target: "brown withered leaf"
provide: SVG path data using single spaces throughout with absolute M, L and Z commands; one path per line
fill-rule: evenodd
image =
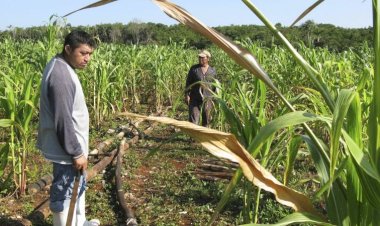
M 216 130 L 200 126 L 194 124 L 186 121 L 180 121 L 165 117 L 144 116 L 127 112 L 119 114 L 124 116 L 137 118 L 172 125 L 179 128 L 198 142 L 210 153 L 220 158 L 224 158 L 239 164 L 243 172 L 247 179 L 260 188 L 274 194 L 276 198 L 276 200 L 282 204 L 290 207 L 297 211 L 310 213 L 316 216 L 320 216 L 320 214 L 316 211 L 311 202 L 306 196 L 280 183 L 273 175 L 260 165 L 238 141 L 234 135 Z
M 112 2 L 116 1 L 118 0 L 100 0 L 100 1 L 93 3 L 84 7 L 69 13 L 63 16 L 64 17 L 66 17 L 74 13 L 84 9 L 92 8 L 105 5 L 106 4 L 108 4 Z

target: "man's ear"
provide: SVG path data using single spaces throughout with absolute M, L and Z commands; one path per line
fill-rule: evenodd
M 64 49 L 65 49 L 66 54 L 70 55 L 69 54 L 71 53 L 72 49 L 70 45 L 65 45 Z

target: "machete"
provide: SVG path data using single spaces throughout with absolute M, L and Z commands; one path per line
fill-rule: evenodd
M 70 226 L 72 225 L 73 215 L 75 207 L 76 201 L 77 201 L 78 191 L 80 180 L 82 173 L 82 171 L 80 170 L 78 170 L 75 179 L 73 190 L 70 202 L 68 214 L 66 224 L 66 226 Z

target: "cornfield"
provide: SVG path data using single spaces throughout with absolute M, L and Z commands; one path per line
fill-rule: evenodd
M 187 71 L 194 62 L 197 51 L 175 42 L 167 46 L 142 45 L 101 44 L 93 56 L 93 60 L 87 69 L 79 72 L 89 108 L 93 127 L 100 127 L 103 121 L 114 117 L 121 112 L 137 112 L 146 105 L 150 112 L 164 112 L 169 118 L 159 118 L 123 113 L 129 117 L 138 117 L 177 126 L 190 135 L 214 155 L 240 163 L 241 167 L 228 185 L 210 224 L 228 201 L 229 196 L 243 176 L 261 189 L 246 189 L 250 201 L 244 203 L 245 223 L 252 225 L 260 220 L 258 209 L 261 194 L 265 191 L 273 192 L 280 203 L 293 208 L 295 212 L 282 220 L 277 225 L 297 223 L 307 223 L 327 225 L 379 225 L 380 189 L 380 131 L 379 120 L 380 114 L 379 53 L 379 22 L 377 0 L 373 0 L 374 16 L 375 50 L 364 45 L 359 49 L 336 53 L 323 49 L 309 49 L 301 43 L 296 50 L 249 0 L 242 1 L 256 14 L 281 42 L 283 46 L 264 47 L 251 40 L 242 40 L 237 44 L 202 23 L 180 8 L 166 1 L 154 1 L 170 16 L 211 40 L 215 44 L 211 49 L 213 56 L 211 63 L 217 69 L 218 79 L 214 84 L 219 90 L 213 97 L 216 108 L 212 129 L 198 127 L 178 120 L 186 120 L 186 107 L 182 101 Z M 1 190 L 18 189 L 23 195 L 27 180 L 25 164 L 29 152 L 35 152 L 34 143 L 38 111 L 39 81 L 43 67 L 53 54 L 60 51 L 60 40 L 68 28 L 50 24 L 46 28 L 46 39 L 36 43 L 8 38 L 1 40 L 0 80 L 0 162 Z M 294 162 L 301 152 L 312 160 L 318 174 L 318 190 L 314 193 L 302 194 L 291 187 Z M 326 215 L 315 207 L 318 202 L 326 205 Z M 282 172 L 282 178 L 274 178 L 270 172 Z

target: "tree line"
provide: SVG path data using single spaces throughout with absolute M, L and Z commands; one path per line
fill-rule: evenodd
M 181 43 L 187 47 L 202 48 L 208 48 L 212 43 L 198 34 L 195 33 L 185 26 L 180 24 L 174 25 L 166 25 L 158 23 L 146 23 L 134 21 L 127 24 L 118 23 L 110 24 L 103 24 L 92 26 L 83 26 L 73 27 L 69 24 L 64 25 L 66 29 L 80 28 L 85 30 L 96 36 L 101 42 L 110 43 L 137 44 L 152 44 L 165 45 L 171 43 Z M 365 42 L 370 48 L 373 41 L 373 31 L 372 27 L 364 28 L 347 28 L 337 27 L 331 24 L 317 24 L 312 21 L 307 21 L 299 26 L 286 27 L 276 23 L 276 26 L 287 38 L 292 44 L 302 43 L 308 47 L 312 48 L 317 47 L 326 48 L 332 51 L 341 52 L 353 48 L 361 47 Z M 270 47 L 280 43 L 265 26 L 255 25 L 231 25 L 214 27 L 214 29 L 235 41 L 245 41 L 260 42 L 263 46 Z M 0 40 L 9 37 L 15 40 L 31 39 L 32 40 L 42 40 L 46 34 L 46 26 L 23 28 L 11 27 L 4 31 L 0 31 Z

